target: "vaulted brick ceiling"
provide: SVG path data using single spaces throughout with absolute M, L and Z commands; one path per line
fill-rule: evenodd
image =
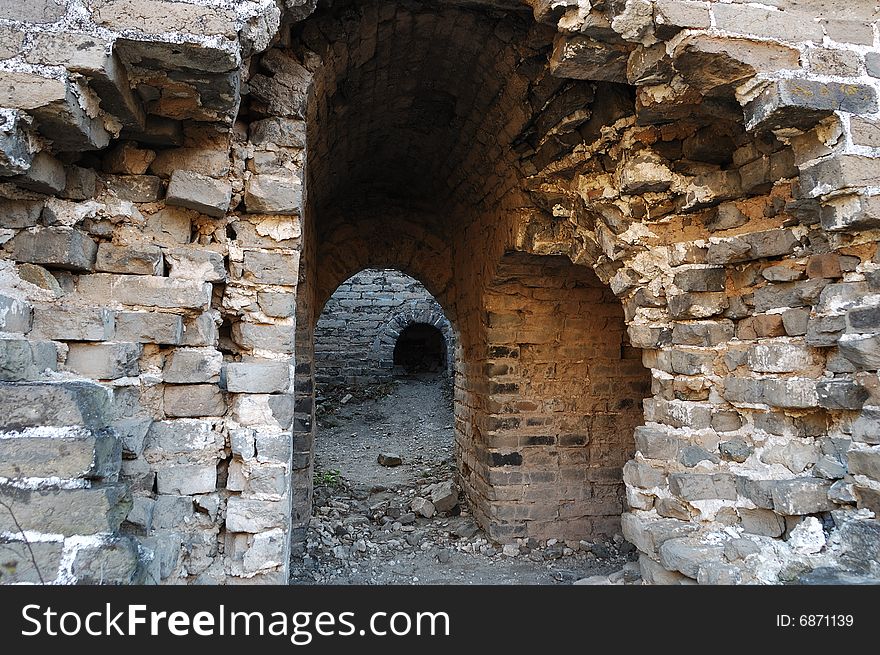
M 317 75 L 310 112 L 309 179 L 313 206 L 323 208 L 379 208 L 390 204 L 448 215 L 453 200 L 474 204 L 490 196 L 496 199 L 516 183 L 514 142 L 531 118 L 530 91 L 534 80 L 544 75 L 553 33 L 533 23 L 530 13 L 499 12 L 416 2 L 368 4 L 344 2 L 325 9 L 306 23 L 299 38 L 323 58 L 325 65 Z M 563 83 L 552 78 L 543 92 L 551 93 Z M 543 99 L 532 90 L 531 102 L 543 105 Z

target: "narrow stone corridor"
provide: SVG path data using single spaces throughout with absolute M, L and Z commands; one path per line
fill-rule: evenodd
M 339 388 L 319 398 L 315 477 L 314 514 L 309 524 L 304 556 L 293 556 L 291 582 L 297 584 L 569 584 L 601 575 L 591 582 L 636 582 L 638 566 L 633 563 L 626 566 L 635 549 L 620 538 L 606 542 L 525 540 L 502 547 L 492 543 L 471 517 L 464 495 L 454 487 L 456 505 L 446 511 L 435 511 L 449 504 L 448 485 L 454 480 L 452 402 L 448 378 L 425 374 L 402 377 L 392 382 L 359 389 Z M 401 457 L 398 466 L 382 466 L 377 461 L 380 455 Z M 432 489 L 439 487 L 437 508 L 430 502 Z

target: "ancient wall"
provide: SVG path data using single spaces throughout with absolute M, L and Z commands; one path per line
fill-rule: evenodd
M 454 351 L 452 328 L 442 309 L 421 283 L 409 276 L 394 270 L 367 269 L 348 279 L 339 286 L 324 306 L 316 325 L 314 335 L 316 382 L 325 385 L 368 385 L 390 381 L 394 372 L 394 357 L 395 347 L 402 332 L 410 326 L 421 324 L 432 326 L 441 332 L 447 345 L 448 362 L 444 368 L 450 368 Z
M 569 373 L 550 383 L 544 369 L 522 369 L 523 402 L 547 403 L 570 387 L 583 402 L 627 400 L 634 412 L 614 420 L 622 438 L 578 464 L 593 495 L 592 470 L 607 469 L 601 486 L 625 489 L 622 532 L 640 550 L 643 577 L 650 582 L 768 583 L 876 576 L 880 487 L 878 309 L 880 13 L 869 2 L 614 0 L 317 3 L 299 0 L 41 0 L 25 3 L 0 0 L 0 404 L 0 535 L 22 553 L 25 538 L 38 544 L 38 567 L 12 554 L 16 579 L 97 582 L 280 582 L 310 511 L 316 314 L 340 283 L 365 268 L 395 268 L 422 281 L 455 326 L 456 428 L 460 471 L 478 515 L 503 540 L 520 538 L 524 516 L 491 514 L 527 487 L 492 483 L 494 452 L 506 475 L 546 472 L 546 462 L 529 471 L 532 445 L 507 443 L 489 418 L 531 410 L 499 411 L 492 348 L 530 345 L 526 334 L 497 341 L 490 314 L 510 253 L 567 259 L 610 290 L 561 313 L 567 319 L 617 315 L 651 375 L 651 392 L 641 390 L 629 346 L 608 369 L 609 396 L 562 350 L 546 363 Z M 527 314 L 553 344 L 564 328 L 537 320 L 551 301 L 563 305 L 582 292 L 561 293 L 571 265 L 542 267 Z M 573 498 L 542 494 L 542 516 Z M 546 519 L 541 536 L 573 524 Z M 570 411 L 581 419 L 595 410 L 577 402 Z

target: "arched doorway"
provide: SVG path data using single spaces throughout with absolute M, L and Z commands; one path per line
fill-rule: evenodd
M 403 330 L 398 337 L 393 350 L 393 364 L 396 373 L 409 375 L 426 373 L 435 374 L 443 372 L 446 366 L 447 354 L 446 343 L 440 330 L 434 326 L 424 323 L 414 323 Z

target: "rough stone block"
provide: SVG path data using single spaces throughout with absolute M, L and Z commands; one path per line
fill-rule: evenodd
M 0 580 L 4 584 L 33 584 L 50 583 L 57 578 L 60 566 L 63 544 L 59 542 L 35 542 L 27 544 L 16 541 L 6 541 L 0 551 Z
M 145 175 L 156 156 L 156 152 L 152 150 L 139 148 L 136 144 L 129 142 L 124 142 L 111 149 L 104 157 L 104 168 L 109 173 L 117 175 Z
M 11 254 L 16 261 L 42 265 L 75 271 L 91 271 L 94 267 L 97 251 L 97 244 L 83 232 L 71 228 L 59 227 L 42 228 L 38 227 L 19 232 L 10 243 Z
M 654 585 L 689 585 L 696 584 L 696 581 L 676 571 L 667 571 L 663 566 L 646 555 L 640 554 L 639 561 L 640 573 L 642 578 L 646 583 Z
M 720 314 L 728 307 L 728 298 L 725 293 L 711 292 L 703 293 L 684 293 L 668 297 L 667 301 L 671 316 L 676 319 L 695 319 L 706 318 Z
M 188 208 L 216 218 L 221 218 L 225 216 L 231 202 L 232 188 L 229 182 L 213 178 L 191 171 L 175 170 L 171 177 L 166 196 L 166 204 Z
M 880 335 L 843 334 L 837 342 L 840 354 L 860 370 L 880 370 Z
M 725 500 L 736 500 L 737 495 L 736 490 L 735 478 L 732 474 L 726 473 L 704 474 L 677 473 L 669 475 L 669 484 L 671 492 L 687 501 L 720 499 Z
M 169 457 L 175 461 L 179 460 L 178 455 L 205 457 L 212 460 L 218 459 L 224 445 L 223 435 L 215 431 L 211 422 L 194 419 L 179 419 L 173 420 L 152 422 L 145 441 L 144 453 L 148 460 L 155 461 L 164 457 Z
M 104 308 L 96 307 L 86 307 L 64 306 L 59 307 L 47 306 L 34 308 L 32 337 L 52 340 L 67 341 L 106 341 L 112 338 L 114 333 L 114 313 Z
M 725 272 L 723 268 L 719 267 L 712 268 L 696 268 L 683 270 L 676 273 L 674 277 L 674 284 L 684 291 L 695 292 L 720 292 L 724 291 L 725 283 Z
M 821 160 L 803 170 L 800 177 L 801 190 L 805 196 L 814 198 L 844 189 L 874 186 L 880 177 L 880 159 L 856 154 L 842 154 Z M 866 205 L 864 201 L 859 209 L 855 209 L 846 201 L 841 199 L 836 201 L 831 201 L 830 206 L 840 209 L 822 211 L 823 222 L 835 228 L 835 222 L 848 223 L 848 227 L 854 227 L 853 223 L 872 223 L 871 217 L 877 206 L 877 200 Z M 845 218 L 860 214 L 860 218 Z M 840 214 L 840 218 L 834 218 L 835 214 Z
M 262 349 L 282 353 L 294 353 L 294 346 L 295 328 L 291 325 L 269 325 L 240 322 L 234 325 L 232 331 L 233 340 L 242 347 L 249 349 Z
M 0 227 L 14 229 L 33 227 L 37 225 L 43 206 L 43 201 L 4 200 L 0 200 Z
M 824 229 L 830 231 L 846 231 L 862 229 L 870 229 L 880 227 L 880 196 L 864 196 L 851 194 L 849 195 L 836 196 L 823 203 L 821 213 L 821 224 Z
M 797 372 L 813 366 L 813 359 L 810 349 L 799 345 L 780 343 L 755 344 L 748 350 L 748 365 L 751 370 L 758 372 Z
M 38 427 L 28 428 L 0 439 L 0 477 L 11 478 L 28 477 L 72 479 L 81 478 L 95 479 L 117 474 L 119 470 L 121 451 L 118 439 L 109 431 L 95 431 L 80 427 Z
M 87 377 L 100 380 L 116 379 L 123 377 L 135 376 L 139 374 L 138 362 L 141 352 L 141 344 L 127 343 L 70 343 L 67 359 L 65 364 L 66 368 Z
M 71 200 L 87 200 L 95 197 L 97 188 L 97 177 L 95 173 L 92 169 L 71 165 L 65 167 L 66 179 L 66 185 L 59 195 L 63 198 Z
M 125 484 L 111 484 L 82 489 L 51 489 L 35 491 L 19 489 L 0 484 L 0 499 L 6 505 L 14 508 L 15 517 L 22 530 L 68 536 L 113 532 L 117 530 L 131 507 L 131 500 Z M 18 533 L 19 529 L 6 508 L 0 506 L 0 531 Z
M 99 273 L 97 274 L 80 276 L 77 282 L 77 293 L 85 299 L 104 303 L 117 302 L 126 305 L 174 309 L 197 308 L 206 308 L 210 306 L 212 288 L 210 283 L 176 278 L 166 278 L 154 276 L 142 276 L 116 275 Z
M 550 61 L 550 72 L 557 77 L 585 80 L 598 80 L 625 83 L 629 53 L 629 47 L 607 44 L 586 37 L 557 35 Z
M 875 445 L 880 444 L 880 407 L 872 406 L 865 406 L 857 418 L 852 424 L 852 437 L 853 441 Z
M 773 508 L 776 512 L 785 515 L 804 515 L 833 510 L 835 506 L 828 498 L 829 482 L 815 478 L 796 478 L 776 482 L 772 490 Z
M 92 546 L 87 546 L 78 550 L 71 566 L 71 572 L 79 584 L 102 585 L 126 585 L 134 583 L 140 559 L 138 542 L 131 538 L 117 538 L 108 543 Z
M 283 393 L 287 391 L 290 385 L 290 366 L 288 362 L 262 361 L 255 361 L 251 362 L 229 363 L 226 367 L 226 385 L 228 391 L 239 393 Z
M 247 180 L 245 188 L 245 206 L 249 213 L 292 215 L 300 215 L 302 211 L 302 183 L 299 177 L 293 174 L 285 176 L 266 174 L 254 175 Z
M 163 466 L 157 470 L 157 489 L 159 494 L 180 495 L 181 496 L 215 492 L 217 484 L 217 467 L 213 464 L 182 464 L 173 466 Z
M 54 344 L 50 342 L 11 338 L 0 338 L 0 380 L 8 381 L 38 380 L 46 370 L 56 370 L 57 364 L 57 351 Z
M 170 417 L 198 417 L 223 416 L 226 411 L 226 402 L 224 397 L 217 386 L 212 384 L 202 384 L 198 385 L 170 385 L 165 388 L 164 395 L 164 404 L 165 414 Z
M 284 502 L 253 500 L 234 496 L 229 498 L 227 505 L 226 527 L 229 532 L 259 533 L 274 528 L 283 527 L 286 513 Z
M 827 409 L 844 410 L 857 410 L 861 408 L 870 395 L 867 389 L 851 380 L 843 379 L 823 379 L 817 383 L 816 388 L 819 406 Z
M 227 274 L 223 254 L 199 247 L 174 247 L 165 249 L 165 259 L 170 268 L 169 277 L 214 282 L 222 282 L 226 280 Z
M 768 509 L 751 509 L 739 508 L 737 511 L 740 517 L 743 530 L 747 533 L 776 538 L 781 536 L 785 530 L 785 521 L 780 515 Z
M 150 275 L 162 275 L 164 269 L 161 249 L 156 246 L 143 244 L 133 245 L 117 245 L 107 242 L 103 242 L 98 246 L 96 265 L 96 271 L 127 274 Z
M 67 11 L 66 0 L 29 0 L 25 2 L 18 2 L 14 0 L 0 0 L 0 18 L 28 23 L 45 24 L 56 22 L 64 16 Z
M 88 382 L 64 382 L 18 383 L 12 384 L 0 382 L 0 405 L 5 409 L 0 414 L 0 430 L 19 430 L 23 428 L 37 426 L 81 426 L 102 428 L 107 425 L 110 406 L 110 395 L 104 387 Z
M 137 343 L 153 343 L 165 345 L 175 345 L 181 343 L 183 336 L 183 320 L 181 316 L 173 314 L 157 312 L 120 312 L 116 315 L 115 338 L 121 341 Z
M 849 450 L 847 454 L 848 466 L 849 472 L 854 475 L 864 475 L 875 481 L 880 481 L 880 448 L 866 448 L 868 449 Z
M 697 578 L 699 566 L 705 562 L 721 558 L 724 548 L 720 545 L 714 545 L 702 544 L 690 538 L 677 538 L 665 541 L 659 548 L 660 563 L 668 570 L 677 571 L 691 578 Z
M 164 187 L 161 179 L 155 176 L 143 175 L 104 175 L 101 179 L 109 192 L 122 200 L 138 203 L 147 203 L 156 202 L 161 199 Z
M 0 71 L 0 107 L 24 110 L 35 118 L 38 131 L 53 142 L 58 151 L 98 150 L 109 145 L 110 136 L 99 117 L 93 117 L 83 108 L 68 79 L 51 78 L 28 72 Z
M 652 459 L 676 459 L 680 440 L 668 431 L 659 426 L 646 425 L 635 427 L 635 442 L 637 451 L 647 458 Z
M 24 173 L 32 166 L 33 157 L 28 136 L 26 132 L 24 115 L 18 111 L 6 109 L 0 109 L 0 176 L 10 176 Z M 0 35 L 1 38 L 7 35 Z
M 296 294 L 279 292 L 258 292 L 258 301 L 261 311 L 269 316 L 283 318 L 295 316 L 296 304 Z
M 746 130 L 767 130 L 789 128 L 808 130 L 815 126 L 818 122 L 839 110 L 857 114 L 874 114 L 877 110 L 877 95 L 875 90 L 867 85 L 797 79 L 780 79 L 771 83 L 760 95 L 745 106 Z
M 181 384 L 206 383 L 215 383 L 220 381 L 220 374 L 223 364 L 223 357 L 220 352 L 212 348 L 177 348 L 166 358 L 163 370 L 163 379 L 166 383 Z
M 306 125 L 305 121 L 276 117 L 266 119 L 253 122 L 249 125 L 249 141 L 257 146 L 270 145 L 293 148 L 304 148 L 306 144 Z
M 31 305 L 27 301 L 0 294 L 0 332 L 17 333 L 25 333 L 30 331 L 33 323 L 33 310 Z
M 216 346 L 219 339 L 219 332 L 218 328 L 219 316 L 215 310 L 203 313 L 194 319 L 189 319 L 184 322 L 184 333 L 181 341 L 181 345 L 194 346 Z
M 246 280 L 265 284 L 296 285 L 298 281 L 299 269 L 299 253 L 295 251 L 289 253 L 281 252 L 264 252 L 248 250 L 244 252 L 244 267 L 243 276 Z

